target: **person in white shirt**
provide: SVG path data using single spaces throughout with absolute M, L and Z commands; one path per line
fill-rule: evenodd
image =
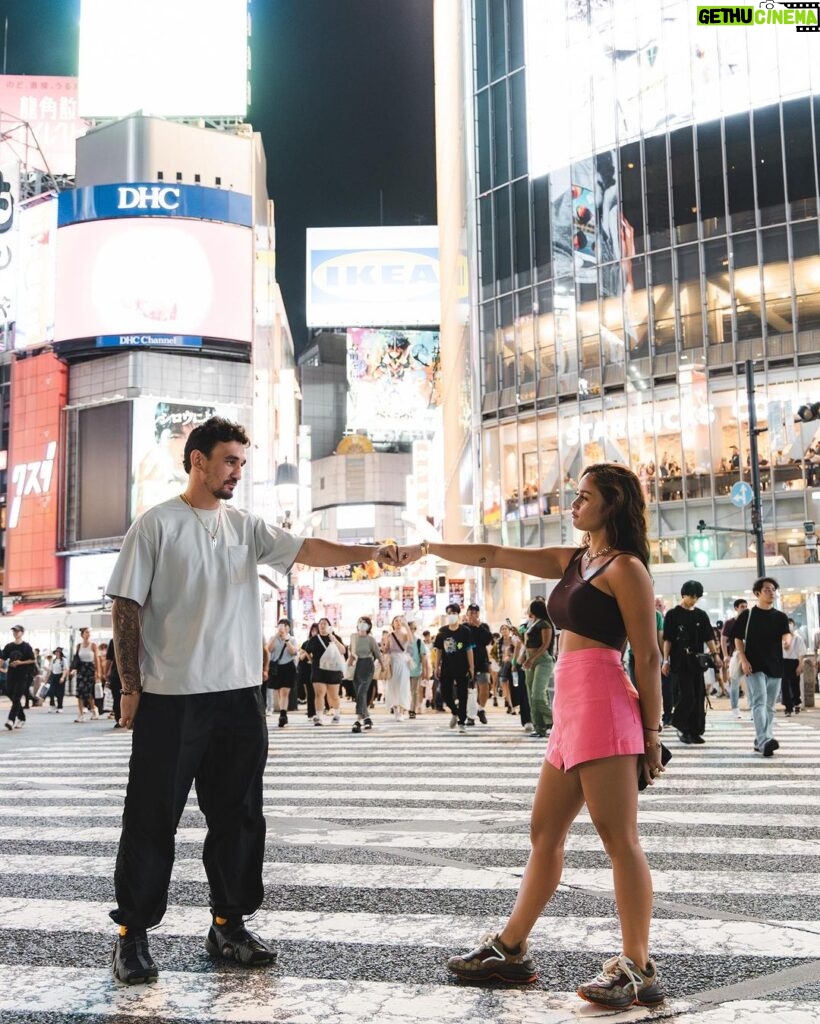
M 213 920 L 205 944 L 209 954 L 245 965 L 270 963 L 277 954 L 244 926 L 244 918 L 259 909 L 264 897 L 262 877 L 265 837 L 262 797 L 268 738 L 264 704 L 259 684 L 261 619 L 257 566 L 264 563 L 284 575 L 296 561 L 309 566 L 326 567 L 383 559 L 387 548 L 343 545 L 314 538 L 304 540 L 265 523 L 259 516 L 226 505 L 241 478 L 249 439 L 242 425 L 215 416 L 190 431 L 182 460 L 189 481 L 185 492 L 141 514 L 130 527 L 106 590 L 111 597 L 117 663 L 122 684 L 121 725 L 133 729 L 132 751 L 115 874 L 116 909 L 109 914 L 120 927 L 111 964 L 116 979 L 129 984 L 154 981 L 158 973 L 148 948 L 146 929 L 157 925 L 164 915 L 174 857 L 174 836 L 193 782 L 208 827 L 202 857 L 209 885 Z
M 781 700 L 784 706 L 787 717 L 800 712 L 802 703 L 801 686 L 801 676 L 803 665 L 803 660 L 807 652 L 807 646 L 800 633 L 796 631 L 796 624 L 794 618 L 789 618 L 788 623 L 791 636 L 789 647 L 783 646 L 783 669 L 781 681 Z

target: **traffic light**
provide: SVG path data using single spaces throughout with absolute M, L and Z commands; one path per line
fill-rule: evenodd
M 710 566 L 712 554 L 712 538 L 701 535 L 695 537 L 691 537 L 689 541 L 689 548 L 690 558 L 693 564 L 697 568 L 706 568 Z
M 798 408 L 796 416 L 799 421 L 806 422 L 811 422 L 816 420 L 820 420 L 820 401 L 802 405 Z

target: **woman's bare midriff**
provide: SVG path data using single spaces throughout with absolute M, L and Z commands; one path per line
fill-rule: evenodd
M 562 630 L 560 635 L 559 648 L 559 653 L 583 650 L 588 649 L 599 649 L 612 650 L 612 646 L 581 635 L 568 630 Z

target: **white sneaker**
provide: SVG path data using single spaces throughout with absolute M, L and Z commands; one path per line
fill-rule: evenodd
M 59 714 L 63 713 L 63 709 L 62 708 L 58 708 L 56 709 L 55 710 L 55 714 Z
M 531 722 L 527 722 L 523 727 L 523 731 L 526 733 L 530 733 L 534 732 L 534 726 Z
M 458 733 L 461 734 L 466 734 L 467 728 L 466 730 L 466 725 L 462 724 L 461 723 L 458 727 Z
M 25 721 L 21 720 L 17 720 L 14 724 L 14 728 L 17 729 L 22 729 L 25 725 Z
M 92 720 L 96 720 L 100 718 L 98 709 L 95 707 L 91 709 L 91 716 Z
M 449 726 L 451 729 L 455 728 L 458 723 L 457 715 L 453 714 L 450 720 Z
M 332 724 L 339 724 L 341 720 L 341 713 L 338 711 L 333 715 L 332 720 Z
M 87 721 L 87 720 L 84 716 L 80 716 L 72 720 L 76 723 L 83 723 Z
M 740 719 L 741 717 L 740 709 L 738 708 L 733 708 L 732 711 L 732 717 L 736 719 Z

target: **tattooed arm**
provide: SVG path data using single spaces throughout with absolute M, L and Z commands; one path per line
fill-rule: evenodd
M 139 663 L 140 623 L 140 606 L 133 600 L 115 597 L 112 608 L 112 615 L 115 651 L 118 670 L 122 685 L 120 726 L 131 729 L 138 710 L 142 687 Z

